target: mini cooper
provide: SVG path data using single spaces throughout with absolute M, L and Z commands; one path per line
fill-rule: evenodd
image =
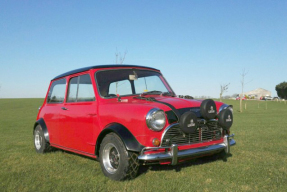
M 232 106 L 209 99 L 203 100 L 196 100 L 188 96 L 177 96 L 159 70 L 154 68 L 134 65 L 99 65 L 73 70 L 60 75 L 51 80 L 46 97 L 43 104 L 40 108 L 33 129 L 35 152 L 42 153 L 48 152 L 52 148 L 57 148 L 93 158 L 98 159 L 104 175 L 114 180 L 132 179 L 136 177 L 140 165 L 153 164 L 166 164 L 175 165 L 190 159 L 205 156 L 230 153 L 230 146 L 235 145 L 234 135 L 229 133 L 233 122 L 233 111 Z

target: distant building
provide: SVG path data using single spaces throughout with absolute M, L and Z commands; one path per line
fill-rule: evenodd
M 271 91 L 266 90 L 266 89 L 259 88 L 248 92 L 246 92 L 243 94 L 249 96 L 249 98 L 260 99 L 260 97 L 265 96 L 271 96 Z

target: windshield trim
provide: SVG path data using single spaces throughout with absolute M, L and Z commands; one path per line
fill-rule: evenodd
M 125 70 L 129 69 L 133 70 L 145 71 L 149 71 L 154 72 L 159 74 L 158 78 L 159 77 L 163 84 L 166 88 L 168 92 L 172 91 L 171 94 L 174 95 L 175 95 L 172 89 L 166 81 L 164 77 L 163 76 L 160 71 L 147 69 L 141 69 L 130 67 L 132 68 L 125 68 L 115 69 L 111 69 L 99 70 L 94 73 L 94 79 L 97 87 L 98 95 L 103 99 L 110 99 L 119 98 L 116 96 L 110 97 L 106 97 L 102 96 L 100 91 L 98 81 L 96 76 L 98 72 L 108 71 Z M 143 93 L 139 93 L 135 94 L 121 95 L 119 96 L 121 97 L 125 97 L 141 95 Z M 159 94 L 153 94 L 156 95 L 161 95 Z M 151 93 L 150 95 L 152 95 Z

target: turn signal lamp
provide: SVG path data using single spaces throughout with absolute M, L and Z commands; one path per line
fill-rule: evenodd
M 160 143 L 159 139 L 155 138 L 154 138 L 152 142 L 155 147 L 157 147 L 161 144 Z

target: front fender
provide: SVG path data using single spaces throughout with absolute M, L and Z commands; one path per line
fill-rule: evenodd
M 33 130 L 33 135 L 34 133 L 34 131 L 37 125 L 40 125 L 44 133 L 44 136 L 47 142 L 49 142 L 49 133 L 45 122 L 43 118 L 38 119 L 36 122 L 35 122 Z
M 99 151 L 100 145 L 103 139 L 108 133 L 113 132 L 117 134 L 121 139 L 125 146 L 128 151 L 141 152 L 141 151 L 144 147 L 145 146 L 141 145 L 133 135 L 127 128 L 120 124 L 115 123 L 110 125 L 101 132 L 97 140 L 96 147 L 96 155 L 99 155 Z

